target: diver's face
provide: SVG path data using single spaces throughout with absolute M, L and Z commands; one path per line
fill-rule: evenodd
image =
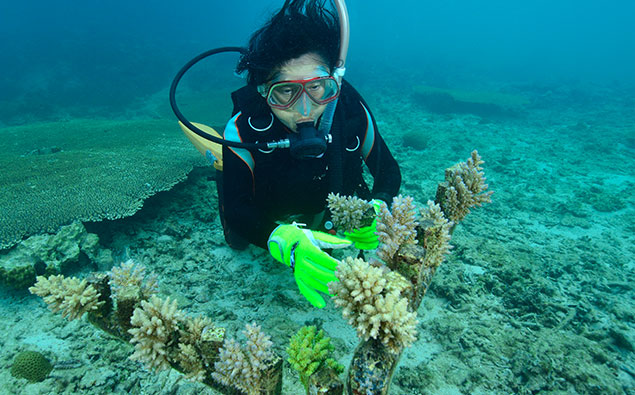
M 303 80 L 308 80 L 317 77 L 324 77 L 329 75 L 328 68 L 323 60 L 319 55 L 310 53 L 291 60 L 284 64 L 277 70 L 269 84 L 275 83 L 280 81 Z M 293 105 L 285 109 L 270 107 L 275 116 L 286 126 L 292 131 L 297 132 L 297 124 L 310 121 L 315 124 L 326 108 L 326 104 L 317 104 L 309 98 L 306 92 L 303 92 Z M 305 89 L 319 89 L 316 87 L 306 86 Z

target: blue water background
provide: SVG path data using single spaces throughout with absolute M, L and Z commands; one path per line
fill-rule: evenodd
M 420 205 L 433 196 L 447 166 L 467 159 L 474 148 L 483 156 L 493 202 L 473 211 L 452 235 L 453 252 L 436 274 L 419 313 L 419 341 L 405 352 L 393 381 L 393 394 L 502 393 L 635 393 L 635 289 L 635 172 L 635 1 L 406 1 L 348 0 L 352 35 L 346 76 L 366 98 L 377 119 L 377 125 L 404 173 L 400 193 L 413 196 Z M 10 162 L 12 155 L 36 164 L 81 151 L 62 139 L 97 127 L 129 129 L 120 120 L 162 118 L 160 131 L 186 144 L 168 107 L 167 90 L 176 71 L 193 56 L 217 46 L 245 46 L 250 35 L 282 4 L 282 0 L 154 2 L 37 0 L 0 3 L 0 139 L 8 148 L 0 151 L 0 158 Z M 301 298 L 287 268 L 272 261 L 266 250 L 231 251 L 225 244 L 217 215 L 215 186 L 209 165 L 171 191 L 152 197 L 134 217 L 91 226 L 118 261 L 131 257 L 159 275 L 162 295 L 180 295 L 179 305 L 193 314 L 206 314 L 236 335 L 246 322 L 260 322 L 279 348 L 300 325 L 316 322 L 337 340 L 338 360 L 347 365 L 358 339 L 331 302 L 324 310 L 314 310 Z M 32 295 L 3 290 L 0 305 L 5 315 L 2 364 L 7 368 L 16 353 L 32 346 L 59 360 L 91 360 L 80 371 L 58 372 L 38 386 L 43 394 L 63 376 L 68 393 L 130 393 L 129 388 L 143 388 L 145 393 L 161 393 L 167 387 L 188 389 L 176 375 L 148 373 L 129 359 L 130 349 L 113 340 L 86 341 L 102 335 L 84 321 L 67 322 Z M 231 113 L 229 92 L 244 83 L 233 75 L 236 55 L 221 55 L 196 66 L 179 87 L 179 101 L 188 117 L 215 126 L 224 124 Z M 528 101 L 508 113 L 469 112 L 456 103 L 438 111 L 415 93 L 423 85 L 444 89 L 456 95 L 496 100 L 495 91 Z M 14 394 L 26 385 L 3 369 L 0 378 Z M 32 131 L 60 133 L 62 142 L 28 136 Z M 299 380 L 285 372 L 286 393 L 298 393 Z M 61 120 L 34 129 L 3 127 Z M 102 157 L 102 148 L 82 157 Z M 5 138 L 23 133 L 24 142 Z M 148 148 L 139 140 L 138 153 Z
M 210 48 L 229 45 L 244 46 L 252 33 L 283 1 L 204 1 L 168 2 L 36 1 L 4 2 L 0 6 L 0 104 L 0 123 L 9 124 L 25 123 L 25 114 L 30 114 L 31 120 L 87 115 L 114 116 L 139 105 L 143 98 L 165 89 L 178 68 L 192 56 Z M 485 80 L 542 83 L 548 82 L 608 84 L 632 91 L 635 81 L 635 29 L 632 23 L 635 7 L 632 1 L 543 1 L 521 2 L 495 1 L 399 2 L 348 0 L 352 28 L 347 77 L 353 82 L 370 80 L 371 85 L 396 75 L 408 86 L 414 79 L 436 85 L 454 81 L 465 83 Z M 230 77 L 235 57 L 227 60 L 226 69 L 215 70 L 217 75 Z M 66 106 L 66 111 L 61 115 L 58 108 Z

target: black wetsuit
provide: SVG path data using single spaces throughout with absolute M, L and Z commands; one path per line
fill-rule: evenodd
M 388 202 L 398 193 L 401 181 L 400 169 L 377 130 L 376 124 L 364 100 L 352 86 L 344 80 L 340 93 L 331 130 L 333 142 L 328 144 L 326 153 L 322 158 L 300 160 L 293 158 L 288 149 L 278 149 L 268 152 L 223 147 L 223 171 L 218 183 L 219 189 L 220 212 L 226 239 L 231 246 L 237 248 L 245 247 L 247 242 L 265 248 L 269 235 L 281 221 L 291 215 L 316 215 L 325 210 L 327 193 L 336 192 L 346 195 L 355 195 L 365 199 L 378 198 Z M 252 86 L 246 86 L 233 93 L 234 112 L 225 129 L 224 139 L 246 142 L 266 142 L 284 139 L 291 133 L 271 112 L 265 101 Z M 372 193 L 362 178 L 362 168 L 364 161 L 374 178 Z

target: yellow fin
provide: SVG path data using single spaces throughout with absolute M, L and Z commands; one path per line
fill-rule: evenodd
M 222 171 L 223 167 L 222 160 L 222 148 L 221 144 L 215 143 L 201 137 L 195 133 L 182 123 L 179 120 L 179 125 L 186 136 L 199 152 L 207 158 L 209 158 L 207 152 L 209 151 L 215 158 L 213 165 L 217 170 Z M 211 127 L 203 124 L 191 122 L 193 125 L 205 132 L 215 137 L 222 138 L 222 136 Z

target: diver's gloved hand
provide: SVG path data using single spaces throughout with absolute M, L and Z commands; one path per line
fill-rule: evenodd
M 344 232 L 345 239 L 352 241 L 354 244 L 355 248 L 362 250 L 372 250 L 377 248 L 379 243 L 377 235 L 377 216 L 381 210 L 381 204 L 385 202 L 378 199 L 372 199 L 370 202 L 373 206 L 375 213 L 375 217 L 370 225 L 348 232 Z
M 322 309 L 326 303 L 317 291 L 328 294 L 328 282 L 338 281 L 334 274 L 338 261 L 322 250 L 322 248 L 344 248 L 350 246 L 353 242 L 326 233 L 300 228 L 296 223 L 289 225 L 279 225 L 271 234 L 267 243 L 269 251 L 273 258 L 291 267 L 298 287 L 303 296 L 314 306 Z

